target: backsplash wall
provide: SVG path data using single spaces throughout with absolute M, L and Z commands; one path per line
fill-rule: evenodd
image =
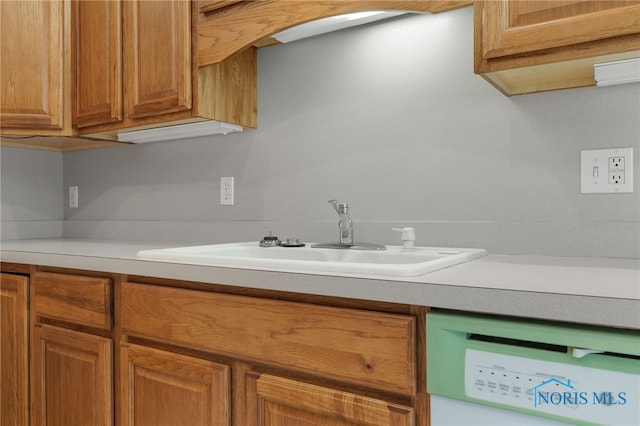
M 640 85 L 576 89 L 507 98 L 473 72 L 472 8 L 437 15 L 419 15 L 259 50 L 259 129 L 224 136 L 64 153 L 64 186 L 79 185 L 80 209 L 64 208 L 64 236 L 181 242 L 199 244 L 258 239 L 270 230 L 281 237 L 297 236 L 306 241 L 333 241 L 337 239 L 337 216 L 327 201 L 333 197 L 350 204 L 357 240 L 390 244 L 401 242 L 391 227 L 412 226 L 417 230 L 417 245 L 486 247 L 491 253 L 536 254 L 575 256 L 640 257 L 640 174 L 636 166 L 634 194 L 580 195 L 579 162 L 581 149 L 633 146 L 636 165 L 640 151 Z M 235 206 L 219 206 L 219 177 L 235 176 Z
M 2 146 L 0 150 L 0 239 L 10 239 L 51 237 L 58 237 L 62 235 L 63 221 L 63 154 L 59 152 L 29 150 Z

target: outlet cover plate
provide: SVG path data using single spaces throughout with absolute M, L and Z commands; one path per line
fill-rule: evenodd
M 220 205 L 234 205 L 234 177 L 220 177 Z
M 79 207 L 78 194 L 78 186 L 70 186 L 69 189 L 69 207 L 74 209 Z
M 580 170 L 581 180 L 581 193 L 633 193 L 633 147 L 621 148 L 586 150 L 581 151 L 581 166 Z

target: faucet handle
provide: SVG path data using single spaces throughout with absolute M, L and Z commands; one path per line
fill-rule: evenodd
M 346 203 L 339 203 L 338 200 L 333 199 L 328 201 L 331 205 L 332 204 L 338 215 L 347 214 L 348 214 L 348 204 Z

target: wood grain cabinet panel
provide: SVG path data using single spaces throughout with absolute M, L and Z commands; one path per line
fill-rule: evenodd
M 0 126 L 4 133 L 11 133 L 7 129 L 42 131 L 46 134 L 61 134 L 65 126 L 65 106 L 64 79 L 66 75 L 64 60 L 65 44 L 65 2 L 56 0 L 48 1 L 12 1 L 0 1 L 0 60 L 0 83 Z
M 31 426 L 108 426 L 113 424 L 112 343 L 110 339 L 37 323 L 33 329 L 31 357 L 31 405 L 32 409 Z
M 112 309 L 112 279 L 86 276 L 55 273 L 36 273 L 33 278 L 34 293 L 33 308 L 37 316 L 60 320 L 107 330 L 111 329 L 113 320 Z
M 207 13 L 220 8 L 226 7 L 235 3 L 238 3 L 242 0 L 198 0 L 198 8 L 200 13 Z
M 230 368 L 224 365 L 196 358 L 133 344 L 121 344 L 120 400 L 121 420 L 124 426 L 167 426 L 182 425 L 205 426 L 221 426 L 230 425 L 231 400 L 230 381 Z
M 412 426 L 414 422 L 414 413 L 412 408 L 352 393 L 275 376 L 250 374 L 247 380 L 247 401 L 252 406 L 246 410 L 252 414 L 247 417 L 247 426 L 285 426 L 296 425 L 357 426 Z
M 416 391 L 415 319 L 410 316 L 399 315 L 265 299 L 155 286 L 127 282 L 122 284 L 121 309 L 123 333 L 251 361 L 266 363 L 290 370 L 405 395 L 414 395 Z
M 28 277 L 2 273 L 0 279 L 0 415 L 3 426 L 23 426 L 28 424 L 28 301 Z
M 121 121 L 123 113 L 122 94 L 122 9 L 120 1 L 87 1 L 73 0 L 72 5 L 72 40 L 73 102 L 73 123 L 75 127 L 81 128 L 93 125 L 111 123 Z

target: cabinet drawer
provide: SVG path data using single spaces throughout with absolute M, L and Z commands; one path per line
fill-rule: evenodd
M 415 319 L 409 316 L 313 305 L 308 304 L 163 287 L 133 283 L 122 283 L 122 330 L 127 334 L 214 353 L 277 366 L 290 370 L 407 395 L 415 394 Z
M 266 374 L 249 373 L 247 380 L 247 399 L 249 410 L 253 409 L 259 414 L 253 418 L 249 418 L 246 423 L 248 426 L 283 425 L 295 424 L 324 425 L 399 426 L 413 426 L 415 414 L 412 408 L 382 400 L 352 393 Z
M 37 316 L 51 318 L 108 330 L 112 325 L 112 283 L 110 278 L 93 277 L 53 273 L 36 273 L 33 281 L 34 289 L 34 308 Z

